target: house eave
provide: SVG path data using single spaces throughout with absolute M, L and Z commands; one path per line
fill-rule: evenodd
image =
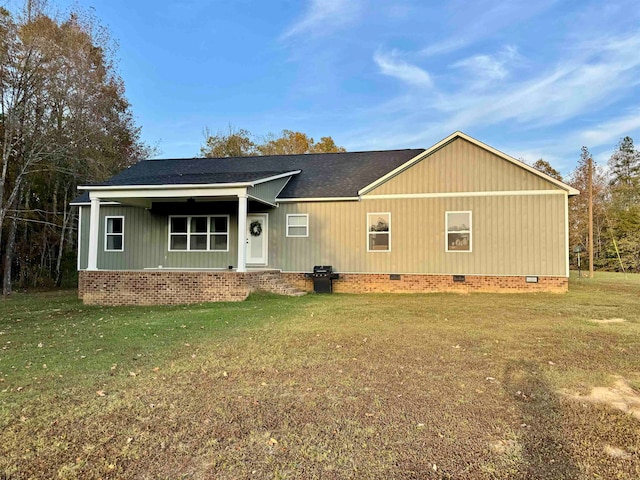
M 188 189 L 216 189 L 243 188 L 252 187 L 256 185 L 283 178 L 299 174 L 302 170 L 294 170 L 267 177 L 259 178 L 255 180 L 248 182 L 218 183 L 208 184 L 170 184 L 148 185 L 87 185 L 77 186 L 78 190 L 94 192 L 132 190 L 157 191 Z
M 359 201 L 361 197 L 358 196 L 354 197 L 319 197 L 297 198 L 278 198 L 276 199 L 278 203 L 286 203 L 309 202 L 323 202 L 354 201 Z

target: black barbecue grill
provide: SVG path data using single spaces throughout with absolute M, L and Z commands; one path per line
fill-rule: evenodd
M 339 274 L 333 272 L 332 266 L 313 266 L 313 273 L 306 273 L 305 276 L 313 280 L 315 293 L 332 293 L 332 281 L 339 278 Z

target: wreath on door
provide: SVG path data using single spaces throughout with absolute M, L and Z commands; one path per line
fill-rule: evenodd
M 256 220 L 256 221 L 251 222 L 249 230 L 251 235 L 255 237 L 257 237 L 261 235 L 262 231 L 262 226 L 260 222 Z

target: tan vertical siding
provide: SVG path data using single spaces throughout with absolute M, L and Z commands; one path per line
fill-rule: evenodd
M 270 251 L 270 265 L 288 271 L 309 271 L 314 264 L 332 264 L 339 272 L 362 272 L 498 275 L 565 275 L 563 195 L 547 195 L 413 199 L 366 200 L 358 202 L 309 202 L 294 204 L 283 204 L 270 216 L 273 246 Z M 445 211 L 472 211 L 473 220 L 472 237 L 472 252 L 445 252 Z M 392 252 L 367 252 L 366 217 L 368 212 L 391 212 Z M 285 233 L 286 213 L 309 213 L 309 238 L 286 238 Z
M 506 161 L 492 153 L 461 138 L 458 138 L 368 193 L 373 195 L 386 194 L 438 193 L 449 192 L 468 192 L 518 190 L 560 190 L 558 186 L 516 165 Z

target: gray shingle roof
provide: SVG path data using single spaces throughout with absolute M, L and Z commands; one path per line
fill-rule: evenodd
M 423 149 L 407 149 L 383 151 L 267 156 L 224 158 L 205 158 L 183 159 L 149 160 L 140 161 L 101 184 L 101 186 L 209 184 L 249 182 L 300 169 L 300 174 L 293 176 L 278 198 L 352 197 L 358 196 L 358 191 L 400 166 L 424 151 Z M 84 195 L 74 200 L 74 204 L 89 200 L 88 196 Z

